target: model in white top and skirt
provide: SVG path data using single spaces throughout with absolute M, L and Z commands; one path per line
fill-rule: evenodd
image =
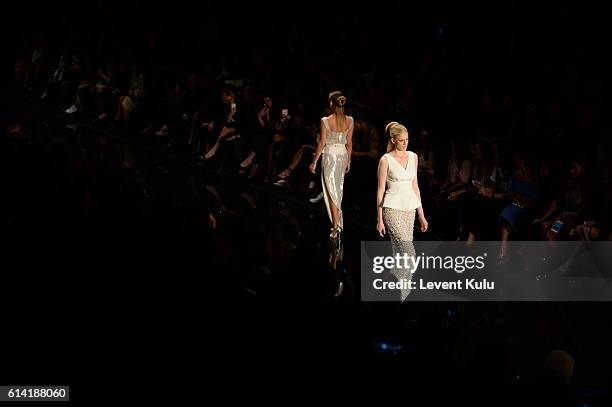
M 385 131 L 390 138 L 386 154 L 380 158 L 378 169 L 377 210 L 377 231 L 382 238 L 388 230 L 392 245 L 393 255 L 406 253 L 410 256 L 414 256 L 413 237 L 415 214 L 418 213 L 422 233 L 427 230 L 428 224 L 423 211 L 417 177 L 418 161 L 418 155 L 413 152 L 407 150 L 409 137 L 406 127 L 396 122 L 391 122 L 386 126 Z M 392 272 L 399 282 L 403 279 L 409 281 L 412 276 L 411 270 L 395 268 Z M 405 300 L 409 293 L 410 289 L 403 289 L 401 293 L 401 301 Z
M 345 115 L 344 108 L 347 99 L 341 92 L 336 91 L 329 94 L 329 104 L 332 114 L 321 119 L 321 125 L 319 139 L 314 158 L 310 166 L 310 171 L 315 174 L 317 162 L 321 157 L 321 178 L 323 195 L 332 227 L 330 234 L 331 239 L 339 239 L 344 226 L 341 206 L 342 202 L 345 175 L 350 169 L 352 146 L 352 137 L 354 122 L 353 117 Z

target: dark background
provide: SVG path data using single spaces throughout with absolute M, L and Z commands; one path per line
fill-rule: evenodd
M 601 128 L 609 127 L 611 78 L 608 51 L 610 37 L 608 15 L 595 3 L 545 4 L 511 1 L 500 4 L 468 4 L 457 2 L 381 2 L 359 5 L 343 2 L 323 4 L 293 3 L 170 2 L 166 3 L 99 1 L 95 2 L 14 3 L 3 13 L 2 36 L 2 83 L 10 88 L 13 61 L 27 54 L 28 38 L 45 35 L 52 49 L 59 50 L 68 43 L 92 50 L 106 34 L 104 54 L 135 60 L 147 59 L 145 43 L 150 32 L 154 32 L 160 45 L 156 57 L 194 71 L 219 68 L 222 60 L 238 78 L 255 72 L 257 56 L 271 63 L 272 74 L 259 80 L 261 84 L 290 102 L 305 101 L 310 118 L 320 118 L 330 86 L 341 89 L 353 100 L 366 99 L 371 84 L 385 92 L 386 99 L 372 110 L 372 120 L 378 124 L 393 118 L 391 99 L 401 98 L 401 90 L 407 83 L 416 90 L 419 108 L 413 121 L 433 128 L 443 138 L 474 132 L 479 103 L 484 91 L 500 96 L 511 93 L 520 106 L 559 100 L 567 114 L 568 128 L 573 128 L 579 106 L 590 106 Z M 365 324 L 362 311 L 340 305 L 298 303 L 288 307 L 278 303 L 248 304 L 228 287 L 235 279 L 218 273 L 221 267 L 204 263 L 207 235 L 196 230 L 154 227 L 143 221 L 138 227 L 122 228 L 122 222 L 112 223 L 95 235 L 73 218 L 65 223 L 55 218 L 53 208 L 44 198 L 40 202 L 42 214 L 33 215 L 25 227 L 7 227 L 2 286 L 3 334 L 2 383 L 71 383 L 73 399 L 98 399 L 96 384 L 182 382 L 198 386 L 210 384 L 203 371 L 226 383 L 254 384 L 260 378 L 268 392 L 274 393 L 286 371 L 306 372 L 306 364 L 316 364 L 312 387 L 342 379 L 353 364 L 359 378 L 388 377 L 391 389 L 401 375 L 442 387 L 463 373 L 428 369 L 423 360 L 419 371 L 405 372 L 411 360 L 391 361 L 361 352 L 364 344 L 378 326 Z M 607 303 L 591 308 L 573 308 L 572 313 L 594 318 L 584 325 L 606 327 L 610 320 L 602 320 Z M 564 152 L 581 151 L 593 156 L 595 143 L 572 131 Z M 31 162 L 9 167 L 6 176 L 14 177 L 13 169 L 43 171 L 49 169 L 43 157 L 34 156 Z M 478 386 L 470 379 L 485 381 L 489 373 L 482 363 L 456 384 Z M 511 315 L 514 322 L 527 315 L 543 308 L 522 304 Z M 12 92 L 6 91 L 2 100 L 4 115 L 14 114 Z M 594 368 L 587 376 L 595 386 L 602 386 L 608 375 L 598 375 Z M 280 356 L 281 360 L 268 380 L 259 373 Z M 537 143 L 520 133 L 517 143 Z M 486 345 L 485 335 L 475 331 L 473 335 Z M 609 351 L 602 347 L 597 350 L 609 361 Z M 37 208 L 35 196 L 27 204 Z M 562 321 L 567 315 L 551 312 Z M 203 278 L 208 283 L 203 290 L 199 284 Z M 377 370 L 367 370 L 370 362 Z M 341 387 L 346 394 L 354 390 Z

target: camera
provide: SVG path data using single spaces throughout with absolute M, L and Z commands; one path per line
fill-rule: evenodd
M 555 233 L 559 233 L 564 224 L 565 223 L 559 220 L 556 220 L 551 227 L 550 230 L 551 231 Z

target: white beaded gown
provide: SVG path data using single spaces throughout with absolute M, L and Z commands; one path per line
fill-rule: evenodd
M 339 227 L 343 230 L 343 218 L 341 208 L 343 195 L 344 179 L 348 161 L 348 153 L 346 147 L 348 134 L 354 124 L 352 116 L 347 116 L 348 124 L 347 130 L 343 131 L 332 131 L 327 118 L 323 118 L 322 120 L 327 132 L 326 144 L 322 152 L 321 173 L 322 190 L 330 222 L 333 222 L 330 203 L 333 203 L 339 211 Z

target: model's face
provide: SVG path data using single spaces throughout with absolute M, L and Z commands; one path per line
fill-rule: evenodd
M 401 151 L 406 151 L 408 146 L 408 135 L 406 132 L 402 132 L 399 136 L 394 139 L 394 143 L 396 150 Z
M 264 97 L 264 105 L 269 108 L 272 108 L 272 101 L 270 97 Z

